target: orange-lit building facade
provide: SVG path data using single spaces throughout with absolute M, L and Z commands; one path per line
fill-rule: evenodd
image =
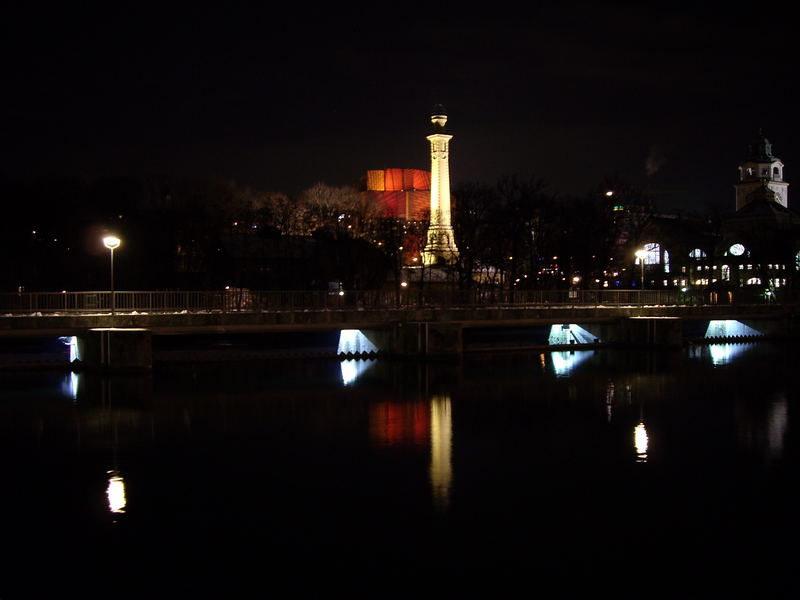
M 366 193 L 369 203 L 379 204 L 383 216 L 387 218 L 398 218 L 408 221 L 425 221 L 429 220 L 430 206 L 431 172 L 418 169 L 408 169 L 392 168 L 379 170 L 369 170 L 366 174 Z

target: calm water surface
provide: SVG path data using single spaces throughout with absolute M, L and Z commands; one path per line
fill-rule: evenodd
M 794 596 L 799 515 L 797 348 L 791 345 L 739 344 L 654 353 L 604 350 L 569 353 L 468 355 L 457 363 L 291 361 L 160 366 L 149 376 L 34 373 L 0 375 L 0 439 L 4 480 L 2 520 L 6 553 L 0 598 L 49 597 L 54 593 L 91 597 L 241 597 L 414 596 L 533 595 L 567 597 L 609 589 L 624 597 L 714 597 L 737 592 L 775 596 Z

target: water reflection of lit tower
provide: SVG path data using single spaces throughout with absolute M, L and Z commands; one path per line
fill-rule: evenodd
M 108 471 L 109 477 L 106 493 L 110 512 L 115 513 L 124 513 L 126 505 L 125 485 L 123 479 L 117 470 Z
M 649 440 L 645 425 L 642 419 L 634 428 L 634 444 L 637 455 L 637 462 L 647 462 L 648 453 L 648 444 Z
M 608 423 L 610 423 L 612 418 L 612 411 L 613 403 L 615 392 L 615 386 L 613 381 L 609 380 L 607 385 L 606 392 L 606 396 L 605 403 L 606 407 L 607 419 Z
M 434 506 L 438 510 L 446 510 L 449 506 L 452 477 L 452 415 L 451 400 L 449 395 L 434 395 L 431 399 L 431 408 L 430 412 L 431 424 L 430 430 L 431 452 L 430 477 Z

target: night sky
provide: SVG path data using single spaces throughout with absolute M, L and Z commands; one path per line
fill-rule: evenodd
M 732 7 L 655 10 L 638 7 L 542 8 L 537 18 L 497 20 L 440 9 L 454 18 L 436 18 L 437 10 L 402 6 L 354 10 L 351 14 L 242 9 L 107 4 L 101 13 L 66 2 L 57 6 L 9 1 L 3 10 L 5 135 L 3 171 L 6 175 L 219 175 L 267 190 L 295 193 L 317 182 L 356 184 L 366 169 L 393 167 L 429 168 L 427 140 L 429 111 L 436 102 L 446 105 L 450 117 L 452 182 L 492 181 L 506 173 L 545 179 L 554 193 L 582 193 L 614 174 L 651 191 L 662 208 L 732 210 L 737 165 L 758 129 L 762 127 L 785 164 L 789 183 L 800 160 L 800 126 L 791 51 L 795 26 L 779 9 L 739 12 Z

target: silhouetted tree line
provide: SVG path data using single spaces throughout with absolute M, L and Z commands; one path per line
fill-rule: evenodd
M 334 281 L 349 289 L 372 289 L 400 285 L 403 264 L 424 240 L 424 223 L 382 218 L 379 207 L 366 201 L 367 196 L 351 186 L 335 187 L 320 182 L 296 196 L 253 189 L 219 178 L 180 178 L 158 176 L 85 179 L 65 177 L 5 178 L 7 212 L 1 237 L 0 285 L 4 291 L 37 291 L 107 289 L 109 284 L 109 257 L 100 240 L 105 233 L 115 233 L 124 241 L 115 254 L 116 281 L 118 289 L 218 289 L 226 286 L 259 289 L 325 289 Z M 566 197 L 550 192 L 543 180 L 505 177 L 493 184 L 473 183 L 455 188 L 454 227 L 461 257 L 453 269 L 459 287 L 498 285 L 526 288 L 569 286 L 569 273 L 589 275 L 605 267 L 650 210 L 640 193 L 618 182 L 607 181 L 584 197 Z M 614 204 L 627 205 L 624 213 L 612 210 Z M 604 195 L 613 188 L 614 197 Z
M 550 190 L 542 179 L 521 179 L 515 175 L 499 179 L 494 185 L 476 183 L 459 186 L 453 191 L 459 202 L 454 217 L 454 226 L 460 252 L 458 268 L 460 287 L 467 288 L 482 285 L 495 285 L 520 289 L 544 289 L 574 287 L 593 287 L 592 283 L 617 263 L 629 258 L 631 241 L 635 239 L 652 213 L 652 205 L 642 192 L 616 179 L 609 178 L 583 196 L 558 195 Z

